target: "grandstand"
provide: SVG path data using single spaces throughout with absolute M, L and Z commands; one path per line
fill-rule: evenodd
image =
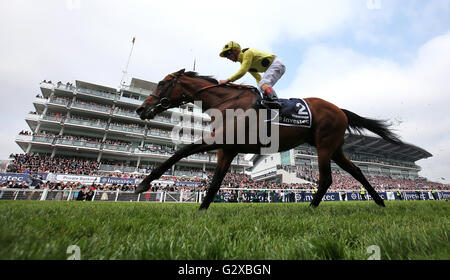
M 50 81 L 44 81 L 40 83 L 41 94 L 37 95 L 33 102 L 36 111 L 28 113 L 25 119 L 31 131 L 21 131 L 15 141 L 25 153 L 53 159 L 58 158 L 75 158 L 90 162 L 92 173 L 99 174 L 104 173 L 127 174 L 144 174 L 149 172 L 154 166 L 170 157 L 178 147 L 194 141 L 203 133 L 207 132 L 210 118 L 199 109 L 190 104 L 164 112 L 152 120 L 141 120 L 134 111 L 156 87 L 156 83 L 134 78 L 129 85 L 123 85 L 120 89 L 76 80 L 75 84 L 59 82 L 55 84 Z M 182 160 L 169 171 L 165 175 L 195 177 L 203 177 L 206 172 L 214 169 L 216 162 L 216 153 L 205 153 L 191 156 Z M 251 162 L 245 160 L 243 155 L 239 155 L 232 163 L 231 171 L 243 171 L 251 166 Z M 181 131 L 176 145 L 171 137 L 177 136 L 172 131 Z M 35 167 L 34 172 L 48 172 L 48 170 L 38 170 Z M 64 173 L 64 169 L 55 171 Z

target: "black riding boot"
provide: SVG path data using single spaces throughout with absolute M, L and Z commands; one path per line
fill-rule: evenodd
M 277 109 L 281 108 L 281 105 L 276 94 L 274 90 L 272 89 L 269 93 L 265 93 L 264 96 L 262 103 L 272 109 Z

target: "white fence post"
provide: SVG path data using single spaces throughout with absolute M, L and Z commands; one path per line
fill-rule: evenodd
M 41 201 L 45 201 L 48 193 L 48 188 L 44 189 L 43 193 L 40 199 Z
M 119 193 L 120 190 L 118 188 L 116 194 L 115 202 L 117 202 Z

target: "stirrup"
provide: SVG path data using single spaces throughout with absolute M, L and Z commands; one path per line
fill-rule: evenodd
M 281 107 L 281 105 L 279 101 L 277 100 L 271 100 L 263 99 L 262 101 L 261 99 L 261 104 L 268 107 L 268 108 L 273 109 L 280 109 Z

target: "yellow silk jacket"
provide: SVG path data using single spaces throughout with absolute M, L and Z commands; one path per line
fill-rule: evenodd
M 239 55 L 238 60 L 241 64 L 241 68 L 232 76 L 228 79 L 233 82 L 243 77 L 248 71 L 256 80 L 258 84 L 261 79 L 261 75 L 259 73 L 266 71 L 273 61 L 276 56 L 272 54 L 254 49 L 250 48 L 246 49 L 243 49 Z

